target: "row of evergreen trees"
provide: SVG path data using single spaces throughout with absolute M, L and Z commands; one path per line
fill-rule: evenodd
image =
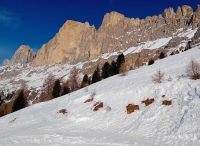
M 108 62 L 105 62 L 101 70 L 98 65 L 97 67 L 92 76 L 93 77 L 88 77 L 88 76 L 86 73 L 84 76 L 81 84 L 81 88 L 85 87 L 86 86 L 97 82 L 103 79 L 105 79 L 109 77 L 114 75 L 119 74 L 120 68 L 125 61 L 125 57 L 123 54 L 119 54 L 121 55 L 118 55 L 118 57 L 116 61 L 113 60 L 110 65 Z
M 122 54 L 118 55 L 117 59 L 112 61 L 111 64 L 109 62 L 105 62 L 102 68 L 100 69 L 98 65 L 92 76 L 89 77 L 86 73 L 83 78 L 80 86 L 79 87 L 78 80 L 78 71 L 76 68 L 71 70 L 70 76 L 67 82 L 61 86 L 60 80 L 56 80 L 53 87 L 52 92 L 53 99 L 54 98 L 59 97 L 74 91 L 81 88 L 85 87 L 89 85 L 97 82 L 107 78 L 109 77 L 120 73 L 120 69 L 125 62 L 125 57 L 122 52 Z M 165 58 L 165 55 L 162 51 L 159 56 L 160 60 L 161 59 Z M 148 64 L 149 65 L 153 64 L 154 62 L 154 60 L 150 60 Z
M 81 88 L 85 87 L 89 85 L 97 82 L 101 80 L 120 73 L 119 72 L 121 66 L 125 61 L 125 57 L 123 54 L 120 54 L 115 62 L 114 59 L 110 64 L 107 62 L 106 61 L 101 70 L 98 65 L 92 76 L 90 78 L 86 73 L 84 76 L 82 80 L 81 85 L 78 85 L 78 70 L 75 68 L 73 68 L 70 74 L 69 78 L 66 82 L 61 85 L 61 83 L 59 79 L 54 82 L 51 94 L 53 98 L 58 98 L 56 97 L 62 96 L 69 93 Z

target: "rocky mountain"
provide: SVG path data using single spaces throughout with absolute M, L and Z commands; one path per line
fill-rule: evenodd
M 13 113 L 0 119 L 0 124 L 1 128 L 0 139 L 1 143 L 5 145 L 11 145 L 14 143 L 20 145 L 34 144 L 40 145 L 58 143 L 66 145 L 72 142 L 76 139 L 79 145 L 98 144 L 104 142 L 103 145 L 162 145 L 200 145 L 199 126 L 200 85 L 197 80 L 191 80 L 190 74 L 186 71 L 192 58 L 194 58 L 197 64 L 200 60 L 199 56 L 200 44 L 200 4 L 194 10 L 189 6 L 177 7 L 176 13 L 172 8 L 165 9 L 163 13 L 157 16 L 149 16 L 144 19 L 134 18 L 128 18 L 121 14 L 116 12 L 107 13 L 104 17 L 102 24 L 98 30 L 93 26 L 90 26 L 88 22 L 84 23 L 69 20 L 62 26 L 57 34 L 48 43 L 44 44 L 38 52 L 37 57 L 29 46 L 22 45 L 15 53 L 11 60 L 5 60 L 0 68 L 0 116 L 12 113 L 12 109 L 21 88 L 25 89 L 24 96 L 31 106 L 18 112 Z M 78 76 L 73 75 L 73 78 L 77 78 L 76 82 L 81 82 L 83 75 L 87 73 L 89 79 L 97 66 L 101 69 L 104 63 L 108 61 L 116 60 L 117 56 L 122 53 L 125 55 L 125 69 L 134 70 L 128 72 L 127 76 L 116 75 L 103 80 L 87 87 L 48 102 L 43 102 L 49 100 L 52 95 L 45 93 L 46 84 L 49 75 L 53 78 L 61 80 L 61 85 L 67 85 L 74 81 L 66 82 L 70 78 L 70 73 L 75 66 L 78 72 Z M 163 83 L 157 84 L 152 82 L 152 78 L 158 70 L 163 74 Z M 153 103 L 148 108 L 145 101 L 150 99 Z M 153 65 L 147 66 L 150 60 L 156 61 Z M 160 53 L 164 54 L 165 59 L 159 59 Z M 62 110 L 67 116 L 59 114 Z M 130 115 L 128 109 L 134 110 Z M 136 105 L 138 109 L 130 109 Z M 95 108 L 102 108 L 97 112 Z M 42 101 L 43 103 L 31 105 Z M 86 102 L 89 98 L 90 104 Z M 52 135 L 52 129 L 53 131 L 56 135 Z M 52 122 L 52 118 L 57 120 Z M 56 121 L 59 125 L 55 126 Z M 79 136 L 81 132 L 83 136 Z M 11 133 L 11 137 L 7 135 Z
M 16 64 L 18 63 L 22 64 L 26 64 L 31 62 L 35 59 L 36 55 L 32 49 L 28 46 L 24 45 L 21 45 L 17 50 L 14 55 L 10 61 L 6 59 L 5 61 L 4 59 L 3 66 L 8 65 Z
M 75 64 L 81 62 L 92 60 L 105 53 L 118 51 L 123 50 L 123 51 L 131 47 L 135 47 L 139 45 L 144 42 L 151 41 L 155 40 L 159 38 L 164 38 L 172 36 L 176 37 L 176 31 L 181 28 L 185 30 L 189 27 L 196 28 L 199 26 L 200 18 L 200 5 L 198 5 L 194 11 L 190 6 L 185 5 L 181 7 L 178 7 L 176 12 L 171 8 L 165 9 L 163 13 L 158 16 L 146 17 L 145 19 L 133 18 L 128 18 L 121 14 L 116 12 L 107 13 L 104 17 L 102 24 L 97 31 L 94 26 L 90 26 L 89 23 L 82 23 L 69 20 L 62 26 L 57 34 L 47 43 L 42 46 L 38 53 L 38 54 L 33 63 L 33 65 L 38 66 L 47 64 L 51 64 L 63 62 L 64 63 Z
M 146 17 L 146 19 L 132 18 L 128 18 L 123 15 L 116 12 L 107 13 L 104 18 L 101 26 L 97 31 L 94 26 L 90 26 L 89 23 L 82 23 L 70 20 L 69 20 L 62 26 L 57 34 L 47 43 L 43 45 L 36 56 L 32 49 L 28 46 L 21 46 L 16 52 L 11 60 L 5 60 L 2 67 L 0 67 L 0 89 L 8 90 L 17 90 L 22 84 L 26 83 L 34 88 L 39 88 L 42 86 L 44 79 L 49 73 L 53 73 L 58 78 L 68 77 L 70 70 L 73 66 L 79 67 L 82 74 L 92 74 L 99 64 L 100 69 L 106 61 L 110 62 L 116 59 L 118 54 L 123 53 L 126 57 L 127 66 L 133 68 L 145 65 L 152 59 L 157 60 L 161 52 L 163 52 L 168 56 L 180 53 L 193 47 L 200 45 L 200 5 L 198 5 L 194 11 L 191 7 L 186 5 L 181 7 L 178 7 L 176 12 L 171 8 L 165 9 L 163 13 L 158 16 Z M 35 82 L 34 86 L 32 82 Z

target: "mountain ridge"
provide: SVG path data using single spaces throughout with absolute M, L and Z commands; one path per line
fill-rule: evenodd
M 194 23 L 194 27 L 193 25 L 186 26 L 189 19 L 171 19 L 167 21 L 161 16 L 146 17 L 146 21 L 142 20 L 145 25 L 132 26 L 129 18 L 124 18 L 124 16 L 114 11 L 111 15 L 120 15 L 120 20 L 118 23 L 114 22 L 115 26 L 113 30 L 110 24 L 104 23 L 100 29 L 96 30 L 94 26 L 90 26 L 87 22 L 83 25 L 79 22 L 68 20 L 59 30 L 55 37 L 51 39 L 48 43 L 43 45 L 43 49 L 39 50 L 40 54 L 35 58 L 34 53 L 22 53 L 32 49 L 29 47 L 24 47 L 26 51 L 17 50 L 11 61 L 6 60 L 7 65 L 0 67 L 0 89 L 6 93 L 10 93 L 19 89 L 22 84 L 32 85 L 28 87 L 31 88 L 40 89 L 47 75 L 51 73 L 57 74 L 56 78 L 63 78 L 68 79 L 69 72 L 72 67 L 79 67 L 81 75 L 87 74 L 90 75 L 95 71 L 97 67 L 102 68 L 105 62 L 111 63 L 114 60 L 116 60 L 117 56 L 122 53 L 125 55 L 127 69 L 134 69 L 147 64 L 151 60 L 155 61 L 159 59 L 159 54 L 164 53 L 166 57 L 175 54 L 181 53 L 193 47 L 200 45 L 200 27 L 199 23 Z M 69 42 L 78 47 L 67 51 L 66 47 Z M 36 59 L 37 57 L 42 61 L 43 65 L 35 65 Z M 108 21 L 105 19 L 116 19 L 108 14 L 106 14 L 104 21 Z M 164 13 L 172 12 L 173 9 L 167 9 Z M 58 63 L 56 63 L 52 60 L 52 56 L 57 59 Z M 90 35 L 92 32 L 93 36 L 87 37 L 81 37 L 84 35 Z M 86 50 L 77 48 L 83 46 L 87 48 Z M 67 53 L 70 57 L 61 58 Z M 66 35 L 70 39 L 66 42 Z M 199 13 L 199 7 L 197 7 L 196 11 Z M 48 59 L 52 61 L 51 63 L 47 63 Z M 103 40 L 98 43 L 97 39 Z M 127 26 L 125 29 L 120 26 Z M 74 35 L 78 40 L 73 39 Z M 165 25 L 165 21 L 170 23 Z M 32 82 L 37 82 L 33 86 Z M 95 45 L 94 48 L 91 46 Z M 92 49 L 88 48 L 87 47 L 91 47 Z M 191 19 L 193 18 L 191 14 Z
M 33 61 L 33 66 L 38 66 L 48 64 L 61 63 L 77 64 L 75 63 L 82 62 L 92 60 L 105 53 L 117 51 L 124 50 L 128 49 L 130 47 L 137 46 L 141 42 L 151 41 L 159 38 L 172 36 L 176 29 L 182 28 L 186 29 L 191 26 L 194 28 L 198 27 L 200 19 L 200 4 L 193 10 L 190 6 L 184 5 L 182 7 L 178 7 L 175 13 L 173 8 L 169 8 L 165 9 L 163 13 L 157 16 L 148 16 L 144 19 L 134 18 L 128 18 L 123 15 L 115 11 L 105 14 L 101 25 L 97 31 L 94 26 L 90 26 L 88 22 L 83 23 L 71 20 L 67 20 L 59 30 L 57 34 L 48 42 L 41 47 L 38 52 L 36 57 Z

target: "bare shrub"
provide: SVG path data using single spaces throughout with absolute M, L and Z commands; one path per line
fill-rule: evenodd
M 122 64 L 119 70 L 119 74 L 120 72 L 122 76 L 126 76 L 128 72 L 127 65 L 127 63 L 126 62 L 122 63 Z
M 42 93 L 41 92 L 39 99 L 38 98 L 39 101 L 37 102 L 42 102 L 47 101 L 53 99 L 52 94 Z
M 162 83 L 164 79 L 164 73 L 161 72 L 160 69 L 156 72 L 157 73 L 152 76 L 152 81 L 156 83 Z
M 134 65 L 130 65 L 129 71 L 130 70 L 134 70 L 135 68 L 135 66 Z
M 60 109 L 58 113 L 66 114 L 67 112 L 67 110 L 65 109 L 61 109 L 61 111 Z
M 96 91 L 94 89 L 93 91 L 90 95 L 90 98 L 85 101 L 84 103 L 90 102 L 93 101 L 94 98 L 96 94 Z
M 53 86 L 53 85 L 55 81 L 55 77 L 51 72 L 47 77 L 46 79 L 45 77 L 45 80 L 43 84 L 43 92 L 48 93 L 46 94 L 51 94 L 51 93 Z
M 88 99 L 83 103 L 87 103 L 93 101 L 93 98 L 90 98 Z
M 130 114 L 136 110 L 139 110 L 139 105 L 129 104 L 126 106 L 127 112 L 127 114 Z
M 143 103 L 147 106 L 148 106 L 154 102 L 154 98 L 151 99 L 147 98 L 147 99 L 142 101 L 142 103 Z
M 170 100 L 164 100 L 162 103 L 162 105 L 164 105 L 168 106 L 172 104 L 172 101 Z
M 96 111 L 100 109 L 98 108 L 103 108 L 104 105 L 103 102 L 98 102 L 93 105 L 94 107 L 93 111 Z
M 1 105 L 0 112 L 0 117 L 1 117 L 7 114 L 7 111 L 8 107 L 7 103 L 3 105 Z
M 197 80 L 195 79 L 200 79 L 200 63 L 193 59 L 192 59 L 188 65 L 187 68 L 187 70 L 186 70 L 189 75 L 190 75 L 191 79 Z
M 67 79 L 67 81 L 62 83 L 61 90 L 61 96 L 65 95 L 70 93 L 69 81 Z
M 79 89 L 80 85 L 79 86 L 80 79 L 79 74 L 79 70 L 75 67 L 73 67 L 70 73 L 70 75 L 68 81 L 69 85 L 71 89 L 71 91 L 77 91 L 75 90 Z

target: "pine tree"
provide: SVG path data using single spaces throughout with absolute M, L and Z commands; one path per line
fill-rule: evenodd
M 117 68 L 117 75 L 119 72 L 119 70 L 121 66 L 125 61 L 125 55 L 124 57 L 123 53 L 119 55 L 118 54 L 117 62 L 116 60 Z
M 116 62 L 113 60 L 111 63 L 111 68 L 110 66 L 109 72 L 110 76 L 116 75 L 118 71 L 117 68 Z
M 165 55 L 162 51 L 159 56 L 159 59 L 161 59 L 165 58 Z
M 24 96 L 24 94 L 23 90 L 21 90 L 18 96 L 15 100 L 12 108 L 12 112 L 14 112 L 26 107 L 27 106 L 27 102 Z
M 61 91 L 60 80 L 56 80 L 54 84 L 53 91 L 52 92 L 52 96 L 55 98 L 59 97 L 60 91 Z
M 102 78 L 104 78 L 104 79 L 109 77 L 110 75 L 110 71 L 109 73 L 110 69 L 110 65 L 107 61 L 102 68 Z
M 99 81 L 98 78 L 98 74 L 97 70 L 95 70 L 92 77 L 92 83 L 95 83 Z
M 85 74 L 82 81 L 81 86 L 81 88 L 85 87 L 89 85 L 89 79 L 87 74 Z
M 154 60 L 152 58 L 150 61 L 149 59 L 148 65 L 150 65 L 154 64 Z
M 92 83 L 95 83 L 101 80 L 100 71 L 99 67 L 97 65 L 97 68 L 94 72 L 92 78 Z

